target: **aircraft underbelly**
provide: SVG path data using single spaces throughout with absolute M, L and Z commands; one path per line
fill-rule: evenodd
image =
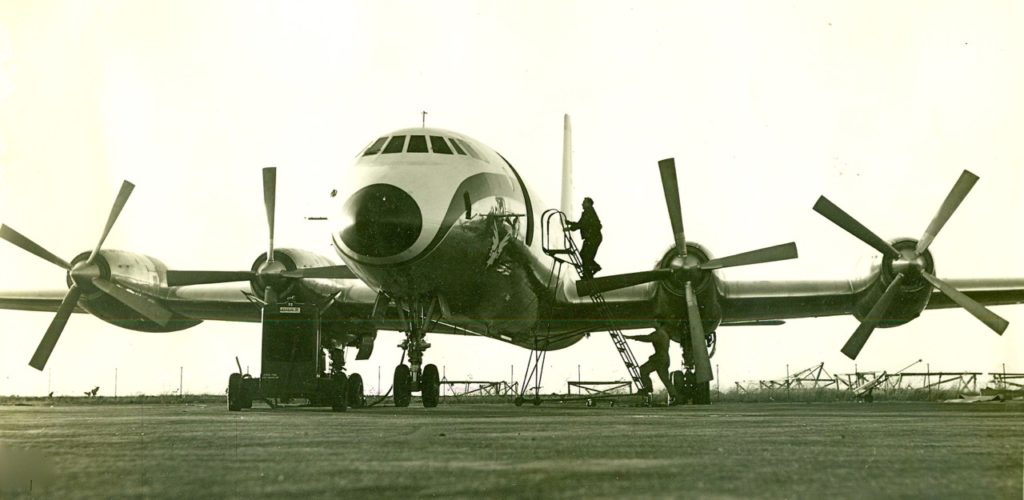
M 410 263 L 391 266 L 383 266 L 365 270 L 380 287 L 394 297 L 438 296 L 446 303 L 450 316 L 444 318 L 445 322 L 490 336 L 514 338 L 532 333 L 539 317 L 540 290 L 524 252 L 525 247 L 502 221 L 502 217 L 485 216 L 457 223 L 430 253 Z

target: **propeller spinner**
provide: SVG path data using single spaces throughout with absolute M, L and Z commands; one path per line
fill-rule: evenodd
M 66 270 L 72 283 L 29 363 L 33 367 L 39 370 L 43 370 L 50 356 L 81 296 L 84 287 L 93 287 L 125 305 L 152 321 L 163 326 L 170 320 L 172 313 L 157 303 L 130 291 L 121 285 L 104 277 L 96 261 L 103 244 L 134 188 L 132 183 L 124 181 L 116 198 L 98 242 L 87 259 L 72 264 L 62 259 L 6 225 L 0 225 L 0 238 L 5 240 L 34 255 Z
M 788 243 L 701 262 L 694 259 L 687 259 L 687 246 L 681 211 L 677 174 L 674 159 L 670 158 L 659 161 L 659 170 L 677 254 L 681 263 L 679 267 L 668 268 L 576 281 L 578 295 L 591 295 L 654 281 L 677 280 L 685 282 L 685 294 L 691 337 L 690 351 L 694 353 L 694 362 L 697 382 L 704 383 L 713 379 L 710 360 L 699 310 L 699 304 L 692 283 L 706 271 L 796 258 L 798 254 L 795 243 Z
M 317 278 L 326 279 L 353 279 L 357 278 L 347 266 L 329 266 L 289 270 L 274 259 L 274 245 L 276 202 L 276 167 L 267 167 L 262 170 L 263 184 L 263 196 L 268 228 L 268 246 L 267 259 L 256 271 L 215 271 L 193 270 L 169 270 L 167 274 L 168 286 L 179 286 L 247 281 L 257 279 L 271 285 L 285 279 Z M 265 300 L 274 303 L 274 286 L 267 286 Z
M 922 278 L 969 312 L 998 334 L 1003 334 L 1009 323 L 979 303 L 930 273 L 925 264 L 928 247 L 966 197 L 979 178 L 965 169 L 942 204 L 922 236 L 913 249 L 899 250 L 878 236 L 854 218 L 823 196 L 818 199 L 813 208 L 817 212 L 868 245 L 890 258 L 895 277 L 843 347 L 842 352 L 851 359 L 855 359 L 878 324 L 884 320 L 885 314 L 898 292 L 902 282 L 909 279 Z

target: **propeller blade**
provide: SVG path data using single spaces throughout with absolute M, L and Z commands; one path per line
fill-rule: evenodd
M 690 327 L 691 351 L 693 355 L 696 379 L 696 383 L 706 383 L 713 379 L 713 374 L 710 363 L 710 358 L 700 315 L 697 301 L 690 282 L 686 282 L 685 288 L 688 318 Z
M 168 286 L 181 286 L 205 284 L 227 283 L 231 282 L 248 281 L 255 277 L 255 273 L 248 271 L 207 271 L 185 270 L 168 270 L 166 274 Z
M 11 228 L 5 225 L 0 225 L 0 238 L 1 238 L 28 252 L 63 268 L 67 270 L 71 268 L 70 264 L 42 247 L 23 235 Z
M 267 258 L 267 262 L 273 262 L 274 246 L 275 224 L 276 194 L 276 167 L 265 167 L 263 171 L 264 202 L 267 218 L 269 234 L 269 248 Z
M 109 281 L 102 279 L 95 279 L 91 282 L 102 291 L 140 314 L 150 320 L 162 326 L 166 325 L 172 316 L 171 312 L 159 304 L 146 297 L 137 294 L 121 286 Z
M 959 206 L 971 190 L 979 177 L 969 171 L 964 170 L 960 177 L 950 192 L 945 199 L 917 244 L 916 251 L 919 254 L 923 253 L 930 245 L 936 236 Z
M 282 272 L 281 275 L 288 278 L 302 278 L 325 279 L 359 279 L 347 266 L 340 265 L 338 266 L 330 266 L 300 269 Z
M 686 257 L 686 242 L 681 211 L 679 190 L 674 158 L 670 158 L 659 161 L 659 166 L 664 194 L 669 215 L 677 251 L 681 257 Z
M 61 334 L 76 306 L 82 290 L 73 284 L 68 291 L 58 309 L 55 316 L 52 321 L 39 344 L 30 361 L 29 365 L 42 372 Z
M 871 246 L 883 254 L 895 258 L 899 258 L 900 254 L 887 242 L 875 234 L 850 215 L 841 209 L 822 195 L 814 205 L 813 209 L 857 238 Z
M 983 305 L 976 301 L 930 273 L 922 272 L 921 275 L 948 297 L 981 321 L 987 326 L 1001 336 L 1008 326 L 1008 321 L 994 313 Z
M 705 270 L 710 270 L 785 260 L 797 258 L 798 254 L 796 244 L 793 242 L 785 244 L 769 247 L 721 258 L 713 259 L 700 265 L 700 269 Z
M 50 354 L 56 345 L 60 335 L 75 309 L 78 304 L 78 298 L 82 296 L 82 289 L 75 285 L 72 285 L 67 294 L 60 302 L 57 312 L 39 343 L 28 365 L 37 370 L 42 371 L 46 367 L 46 363 L 50 358 Z
M 99 251 L 122 210 L 131 194 L 135 186 L 130 181 L 124 180 L 109 214 L 108 219 L 100 238 L 86 263 L 91 265 Z
M 890 304 L 897 294 L 899 286 L 905 276 L 901 272 L 893 280 L 879 299 L 840 351 L 854 361 L 877 325 L 882 319 Z
M 655 270 L 624 274 L 614 275 L 605 277 L 576 281 L 576 289 L 579 296 L 588 296 L 609 291 L 668 278 L 672 276 L 673 272 L 671 269 L 657 269 Z

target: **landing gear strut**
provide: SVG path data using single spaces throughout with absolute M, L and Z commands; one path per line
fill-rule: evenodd
M 399 346 L 408 353 L 409 365 L 398 365 L 395 369 L 393 381 L 394 402 L 397 407 L 407 407 L 410 403 L 413 392 L 420 391 L 423 407 L 432 408 L 438 406 L 440 395 L 440 379 L 437 367 L 433 364 L 423 365 L 423 352 L 431 346 L 424 338 L 435 322 L 434 313 L 439 301 L 435 296 L 404 301 L 398 308 L 401 318 L 405 323 L 405 339 Z
M 673 404 L 686 404 L 690 402 L 695 405 L 711 405 L 710 381 L 701 383 L 696 382 L 695 364 L 691 353 L 685 347 L 689 342 L 683 342 L 683 369 L 674 371 L 670 374 L 671 382 L 677 394 L 677 399 Z M 716 336 L 715 332 L 711 332 L 707 339 L 712 356 L 715 352 Z

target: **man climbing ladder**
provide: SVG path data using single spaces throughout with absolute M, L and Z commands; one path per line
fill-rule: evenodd
M 582 261 L 583 279 L 590 279 L 602 268 L 596 263 L 595 259 L 598 248 L 602 242 L 603 238 L 601 231 L 602 227 L 601 221 L 593 207 L 594 203 L 590 197 L 585 197 L 582 204 L 583 211 L 578 222 L 568 222 L 568 230 L 578 230 L 583 241 L 580 257 Z

